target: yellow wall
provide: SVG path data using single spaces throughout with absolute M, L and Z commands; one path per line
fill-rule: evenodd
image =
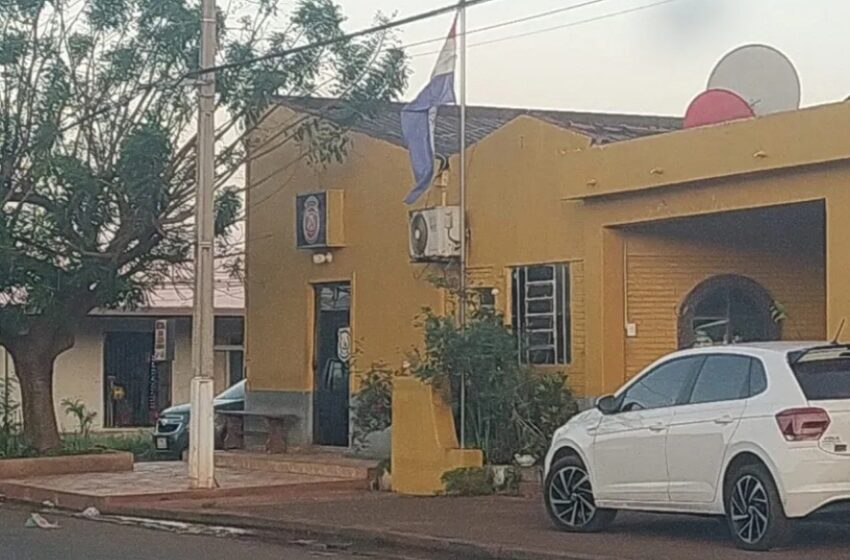
M 249 169 L 248 214 L 247 336 L 249 379 L 251 390 L 310 391 L 312 384 L 312 283 L 353 280 L 352 332 L 357 346 L 359 371 L 378 359 L 398 368 L 409 351 L 422 341 L 414 320 L 425 305 L 439 310 L 443 297 L 429 282 L 429 277 L 442 273 L 439 265 L 410 264 L 408 253 L 408 208 L 401 202 L 411 183 L 408 154 L 403 148 L 359 134 L 351 134 L 351 150 L 344 164 L 321 169 L 298 163 L 288 166 L 296 155 L 287 147 L 257 158 Z M 547 171 L 568 151 L 588 146 L 588 138 L 522 116 L 470 149 L 468 179 L 468 222 L 473 231 L 468 259 L 473 285 L 500 289 L 496 304 L 504 309 L 510 296 L 508 266 L 539 263 L 572 262 L 574 303 L 573 341 L 583 342 L 581 240 L 580 215 L 577 206 L 557 202 L 561 180 Z M 295 197 L 299 193 L 340 188 L 344 193 L 345 247 L 333 250 L 332 264 L 313 265 L 310 252 L 295 248 Z M 268 130 L 274 130 L 296 117 L 282 108 L 262 124 Z M 457 173 L 452 173 L 447 191 L 448 204 L 458 203 Z M 578 390 L 583 390 L 582 370 L 563 367 Z M 440 204 L 439 190 L 434 188 L 418 204 L 423 207 Z M 576 365 L 583 363 L 583 351 L 573 345 Z M 451 159 L 451 170 L 458 170 L 457 157 Z M 253 142 L 263 143 L 263 134 Z
M 637 326 L 637 336 L 626 340 L 626 376 L 630 377 L 661 356 L 677 349 L 678 329 L 678 311 L 685 297 L 702 281 L 719 274 L 737 274 L 753 279 L 768 291 L 773 299 L 783 305 L 788 315 L 782 326 L 782 338 L 794 340 L 816 340 L 825 338 L 825 281 L 822 255 L 814 251 L 769 251 L 708 243 L 696 245 L 690 240 L 683 242 L 675 239 L 636 234 L 627 236 L 626 246 L 627 258 L 626 270 L 627 284 L 626 321 Z
M 806 334 L 834 333 L 843 317 L 850 317 L 850 298 L 845 297 L 850 285 L 850 259 L 846 258 L 850 244 L 850 192 L 845 188 L 850 180 L 850 146 L 847 129 L 850 124 L 850 104 L 840 104 L 646 138 L 566 154 L 559 169 L 565 178 L 561 194 L 566 203 L 582 205 L 584 218 L 584 249 L 587 308 L 587 393 L 597 395 L 615 390 L 624 381 L 626 369 L 625 302 L 626 271 L 625 260 L 626 231 L 630 226 L 796 203 L 825 201 L 826 215 L 820 236 L 827 240 L 823 251 L 826 319 L 822 328 L 809 330 Z M 771 266 L 775 270 L 785 265 L 776 262 Z
M 568 261 L 571 265 L 573 363 L 564 368 L 579 394 L 598 395 L 617 388 L 627 376 L 675 345 L 675 314 L 679 303 L 698 282 L 714 274 L 733 272 L 754 278 L 788 308 L 787 338 L 819 338 L 834 331 L 842 317 L 850 317 L 850 259 L 845 258 L 850 241 L 850 105 L 841 104 L 591 148 L 588 138 L 528 117 L 517 118 L 469 149 L 468 222 L 471 231 L 469 263 L 473 285 L 499 288 L 497 305 L 509 311 L 509 266 Z M 248 366 L 252 390 L 311 390 L 312 310 L 311 282 L 350 280 L 354 281 L 352 321 L 361 366 L 379 358 L 396 366 L 420 339 L 412 319 L 423 305 L 440 306 L 440 296 L 424 279 L 436 269 L 407 262 L 407 208 L 400 202 L 411 182 L 407 153 L 402 148 L 355 133 L 347 162 L 323 170 L 291 163 L 296 151 L 283 149 L 260 156 L 249 168 L 248 277 Z M 775 247 L 759 243 L 757 226 L 748 241 L 724 239 L 694 241 L 669 231 L 652 238 L 645 225 L 728 213 L 818 200 L 826 210 L 803 245 Z M 345 247 L 334 251 L 334 264 L 318 266 L 294 245 L 294 198 L 297 193 L 328 189 L 345 190 Z M 282 108 L 267 120 L 257 142 L 296 117 Z M 452 157 L 448 203 L 457 201 L 457 157 Z M 640 325 L 635 339 L 624 336 L 627 313 Z M 439 204 L 439 191 L 433 188 L 420 205 Z M 789 226 L 786 237 L 797 237 L 799 227 Z
M 251 390 L 309 391 L 312 387 L 313 306 L 312 283 L 352 281 L 352 333 L 358 353 L 357 363 L 366 366 L 380 359 L 398 368 L 407 352 L 421 339 L 414 326 L 414 319 L 424 306 L 438 306 L 439 294 L 427 281 L 428 272 L 422 265 L 412 266 L 408 259 L 407 210 L 402 201 L 408 187 L 409 167 L 406 151 L 363 135 L 352 134 L 350 151 L 344 165 L 333 165 L 325 169 L 294 162 L 284 173 L 275 173 L 293 162 L 293 151 L 283 148 L 256 159 L 250 167 L 247 232 L 247 365 Z M 313 265 L 311 252 L 295 248 L 295 198 L 298 193 L 335 189 L 344 191 L 345 247 L 334 250 L 332 264 Z M 292 120 L 290 112 L 280 109 L 263 124 L 273 130 Z

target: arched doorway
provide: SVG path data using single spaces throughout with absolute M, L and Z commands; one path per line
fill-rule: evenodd
M 678 338 L 679 348 L 686 348 L 701 345 L 778 340 L 781 334 L 781 327 L 772 317 L 773 300 L 768 292 L 760 284 L 746 277 L 734 275 L 722 275 L 713 277 L 701 283 L 685 298 L 679 313 Z

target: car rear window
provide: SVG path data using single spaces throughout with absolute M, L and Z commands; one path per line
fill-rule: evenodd
M 850 355 L 832 358 L 814 359 L 804 359 L 796 363 L 791 364 L 799 384 L 808 400 L 825 400 L 850 399 Z

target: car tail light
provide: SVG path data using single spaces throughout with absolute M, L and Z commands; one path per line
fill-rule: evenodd
M 787 441 L 815 441 L 820 439 L 829 427 L 831 420 L 827 412 L 819 408 L 795 408 L 782 411 L 775 416 L 782 434 Z

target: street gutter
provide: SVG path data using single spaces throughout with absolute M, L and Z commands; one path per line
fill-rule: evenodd
M 314 522 L 261 518 L 238 514 L 155 509 L 129 506 L 107 508 L 102 515 L 117 515 L 246 529 L 254 531 L 257 538 L 290 544 L 297 540 L 317 540 L 325 543 L 347 541 L 362 546 L 421 552 L 453 559 L 486 560 L 617 560 L 617 557 L 569 552 L 550 552 L 518 547 L 493 545 L 461 539 L 439 537 L 357 526 L 341 526 Z

